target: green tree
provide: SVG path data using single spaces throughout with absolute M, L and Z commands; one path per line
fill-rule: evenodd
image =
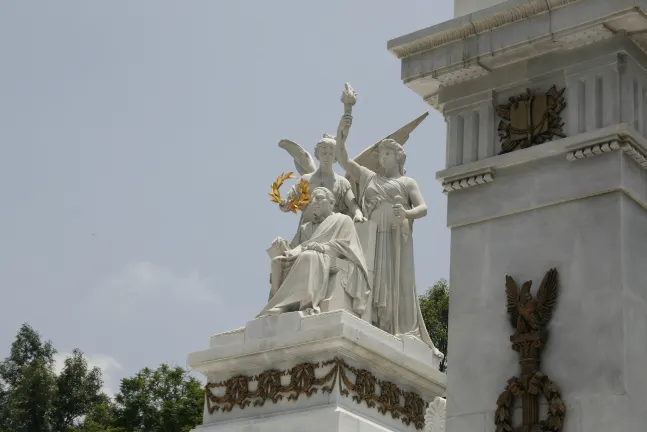
M 447 368 L 448 325 L 449 297 L 449 288 L 446 279 L 441 279 L 423 295 L 419 297 L 423 320 L 432 340 L 438 349 L 446 355 L 441 363 L 439 368 L 441 372 L 445 372 Z
M 103 405 L 109 404 L 109 398 L 101 392 L 102 383 L 101 372 L 98 368 L 90 369 L 81 351 L 77 349 L 66 359 L 62 372 L 57 376 L 54 370 L 54 356 L 56 352 L 50 341 L 43 342 L 40 335 L 26 323 L 20 329 L 11 347 L 9 356 L 0 363 L 0 432 L 49 432 L 88 431 L 105 432 L 109 431 L 110 421 L 103 421 L 99 413 Z M 95 429 L 81 428 L 83 417 L 97 424 Z M 93 421 L 95 417 L 102 421 Z
M 0 409 L 0 429 L 7 431 L 34 432 L 46 432 L 52 430 L 52 411 L 56 377 L 54 371 L 54 356 L 56 352 L 50 341 L 43 342 L 39 334 L 27 324 L 22 325 L 11 347 L 10 355 L 0 364 L 0 379 L 3 383 L 2 399 L 3 405 Z
M 117 405 L 117 419 L 114 425 L 128 432 L 140 431 L 161 432 L 186 432 L 201 424 L 202 418 L 204 398 L 204 391 L 199 381 L 189 376 L 187 371 L 180 367 L 173 367 L 163 364 L 157 369 L 144 368 L 133 377 L 121 379 L 120 393 L 115 398 Z
M 5 426 L 8 420 L 8 398 L 9 396 L 7 387 L 3 380 L 0 377 L 0 432 L 5 432 L 6 430 Z
M 93 405 L 80 426 L 73 429 L 76 432 L 123 432 L 124 429 L 115 427 L 117 416 L 117 406 L 111 398 L 104 394 L 102 394 L 99 402 Z
M 103 383 L 101 370 L 97 367 L 90 369 L 85 358 L 80 350 L 75 349 L 70 357 L 66 358 L 63 369 L 56 379 L 56 393 L 53 406 L 53 421 L 56 431 L 65 431 L 78 424 L 81 418 L 89 414 L 97 404 L 105 401 L 105 396 L 101 391 Z

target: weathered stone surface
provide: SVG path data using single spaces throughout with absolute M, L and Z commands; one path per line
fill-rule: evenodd
M 593 432 L 611 430 L 642 431 L 647 420 L 647 378 L 643 372 L 647 359 L 647 282 L 642 263 L 647 252 L 647 74 L 645 1 L 633 0 L 550 0 L 542 2 L 509 0 L 475 12 L 476 2 L 456 0 L 455 5 L 470 14 L 390 41 L 389 49 L 402 60 L 402 78 L 406 85 L 443 113 L 448 123 L 447 168 L 436 175 L 448 197 L 448 225 L 451 229 L 450 309 L 446 432 L 494 432 L 494 414 L 497 398 L 511 376 L 518 375 L 517 354 L 510 349 L 509 337 L 513 332 L 506 315 L 505 274 L 517 280 L 532 280 L 535 290 L 548 268 L 557 268 L 560 282 L 558 301 L 550 324 L 548 341 L 542 357 L 541 369 L 559 386 L 567 409 L 564 432 Z M 564 131 L 567 137 L 502 155 L 497 129 L 500 120 L 495 107 L 527 90 L 542 93 L 552 86 L 565 87 Z M 493 174 L 493 182 L 470 185 L 469 180 L 488 169 Z M 453 187 L 453 182 L 464 179 L 469 187 Z M 488 7 L 494 2 L 478 2 L 478 7 Z M 515 409 L 512 418 L 520 419 L 520 409 Z M 546 411 L 545 402 L 540 408 L 540 418 Z

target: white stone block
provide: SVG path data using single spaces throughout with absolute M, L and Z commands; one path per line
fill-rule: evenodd
M 273 370 L 284 371 L 306 362 L 319 364 L 314 370 L 316 379 L 328 379 L 327 384 L 336 383 L 331 393 L 324 392 L 321 385 L 315 385 L 319 390 L 309 396 L 302 394 L 294 400 L 288 400 L 288 392 L 282 400 L 266 400 L 262 406 L 249 405 L 244 410 L 235 405 L 229 413 L 218 409 L 211 413 L 205 405 L 204 425 L 195 430 L 200 432 L 265 431 L 356 431 L 360 432 L 411 431 L 416 429 L 389 414 L 383 415 L 375 407 L 352 400 L 353 390 L 349 387 L 343 387 L 350 392 L 347 396 L 338 391 L 344 380 L 325 378 L 339 361 L 343 361 L 346 376 L 351 383 L 357 378 L 353 370 L 366 370 L 376 379 L 395 384 L 402 392 L 414 392 L 428 403 L 445 392 L 445 375 L 438 371 L 436 357 L 430 348 L 412 338 L 399 339 L 344 311 L 305 316 L 297 312 L 261 318 L 248 323 L 243 334 L 252 336 L 233 344 L 233 334 L 239 335 L 238 331 L 212 336 L 211 349 L 190 354 L 188 362 L 193 369 L 207 376 L 210 382 L 222 382 L 237 376 L 255 376 L 265 371 Z M 217 386 L 209 391 L 220 396 L 225 395 L 225 387 Z M 281 385 L 286 386 L 290 383 L 290 374 L 281 376 Z M 257 382 L 252 380 L 248 388 L 253 392 Z M 217 340 L 227 340 L 227 344 L 215 345 Z M 377 396 L 381 390 L 379 385 L 375 387 Z M 331 360 L 335 362 L 324 366 L 324 362 Z M 404 407 L 404 396 L 399 403 Z
M 234 344 L 243 343 L 245 339 L 245 327 L 237 329 L 227 332 L 214 335 L 210 338 L 210 347 L 213 348 L 219 346 L 229 345 Z
M 286 333 L 299 331 L 301 323 L 302 312 L 294 312 L 292 313 L 285 313 L 256 319 L 248 322 L 245 328 L 245 340 L 272 338 Z
M 292 413 L 281 414 L 220 424 L 201 426 L 195 429 L 194 432 L 312 432 L 390 432 L 394 430 L 363 418 L 350 411 L 334 406 L 307 409 Z
M 429 347 L 418 339 L 414 338 L 415 337 L 404 335 L 406 336 L 402 336 L 403 349 L 405 353 L 415 358 L 423 358 L 429 354 Z M 437 356 L 433 356 L 431 360 L 432 364 L 437 368 L 440 366 L 441 358 Z

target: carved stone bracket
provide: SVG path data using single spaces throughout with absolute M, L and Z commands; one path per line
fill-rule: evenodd
M 644 169 L 647 169 L 647 157 L 634 145 L 627 141 L 612 140 L 610 142 L 583 147 L 579 149 L 569 151 L 566 155 L 566 159 L 570 161 L 575 161 L 580 159 L 584 159 L 611 152 L 621 150 L 629 156 Z
M 318 392 L 332 393 L 338 385 L 340 395 L 351 396 L 353 401 L 360 404 L 364 401 L 369 408 L 375 408 L 383 415 L 390 414 L 393 419 L 399 419 L 405 424 L 421 430 L 424 426 L 424 417 L 427 404 L 418 394 L 401 390 L 395 383 L 378 379 L 369 371 L 352 367 L 343 360 L 336 357 L 334 359 L 319 363 L 301 363 L 287 370 L 269 370 L 253 376 L 239 375 L 220 382 L 206 384 L 205 391 L 207 409 L 210 414 L 218 412 L 230 412 L 235 407 L 242 409 L 251 406 L 255 407 L 262 406 L 267 402 L 277 403 L 285 398 L 289 401 L 295 401 L 302 395 L 309 397 Z M 322 376 L 317 378 L 316 370 L 331 368 Z M 215 389 L 220 394 L 214 394 Z
M 575 150 L 569 151 L 566 155 L 566 160 L 573 161 L 583 159 L 618 150 L 621 148 L 620 143 L 616 140 L 614 140 L 609 142 L 585 147 Z
M 642 167 L 642 168 L 647 169 L 647 159 L 644 154 L 634 146 L 629 143 L 622 143 L 622 150 Z
M 466 175 L 454 178 L 450 178 L 443 182 L 443 193 L 448 193 L 452 191 L 456 191 L 469 188 L 480 185 L 493 182 L 494 180 L 494 171 L 490 168 L 482 170 L 470 173 Z

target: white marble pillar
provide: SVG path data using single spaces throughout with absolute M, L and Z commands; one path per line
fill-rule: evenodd
M 436 174 L 448 196 L 447 222 L 451 232 L 450 306 L 446 432 L 494 432 L 497 399 L 509 378 L 520 373 L 517 354 L 511 350 L 509 338 L 513 331 L 506 314 L 505 275 L 510 275 L 517 281 L 533 280 L 533 296 L 545 272 L 554 266 L 560 274 L 560 291 L 556 310 L 548 327 L 550 334 L 540 367 L 560 388 L 567 410 L 564 432 L 641 431 L 647 423 L 647 375 L 642 371 L 647 363 L 647 275 L 640 264 L 647 252 L 647 171 L 646 108 L 647 98 L 647 1 L 623 0 L 540 0 L 477 2 L 456 0 L 456 8 L 471 14 L 389 41 L 388 49 L 402 61 L 402 78 L 405 84 L 445 115 L 449 123 L 447 168 Z M 495 108 L 527 90 L 543 93 L 554 85 L 565 90 L 566 107 L 561 113 L 566 137 L 499 156 L 501 145 L 496 132 L 500 119 Z M 480 117 L 479 135 L 493 140 L 493 145 L 466 158 L 467 119 L 486 93 L 490 95 L 493 114 Z M 514 426 L 519 426 L 520 410 L 513 412 Z M 488 174 L 490 182 L 476 181 Z M 540 409 L 540 417 L 545 417 L 545 406 Z

